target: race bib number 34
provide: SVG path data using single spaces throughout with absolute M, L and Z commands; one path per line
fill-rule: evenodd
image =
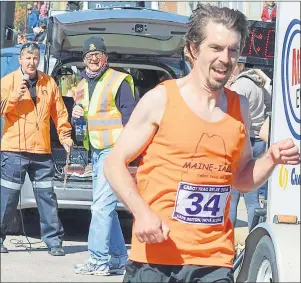
M 211 225 L 224 224 L 224 212 L 231 188 L 230 185 L 217 186 L 211 185 L 196 185 L 189 183 L 184 182 L 180 182 L 179 184 L 175 206 L 173 213 L 172 218 L 190 224 Z

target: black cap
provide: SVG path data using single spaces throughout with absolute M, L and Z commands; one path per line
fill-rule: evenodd
M 95 51 L 99 51 L 106 52 L 106 47 L 103 38 L 99 37 L 95 37 L 93 36 L 84 41 L 83 48 L 83 58 L 87 53 Z

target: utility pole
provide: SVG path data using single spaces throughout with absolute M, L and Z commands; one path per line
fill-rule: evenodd
M 13 25 L 14 21 L 15 9 L 15 1 L 1 1 L 0 5 L 1 11 L 0 30 L 1 30 L 0 47 L 1 48 L 3 48 L 13 46 L 14 33 L 13 31 L 14 27 Z

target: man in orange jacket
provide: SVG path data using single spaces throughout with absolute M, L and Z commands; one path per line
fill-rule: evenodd
M 73 144 L 71 137 L 71 126 L 68 121 L 68 114 L 65 106 L 55 81 L 48 75 L 37 70 L 40 59 L 39 45 L 32 43 L 27 43 L 21 47 L 20 56 L 20 68 L 1 79 L 1 114 L 5 121 L 1 145 L 1 253 L 7 253 L 8 251 L 3 244 L 7 227 L 12 220 L 16 211 L 21 189 L 27 172 L 32 183 L 40 216 L 41 238 L 46 244 L 51 255 L 58 256 L 65 255 L 62 246 L 62 238 L 64 231 L 58 215 L 58 205 L 53 186 L 54 166 L 51 156 L 50 135 L 50 116 L 53 120 L 61 143 L 66 151 L 70 151 Z

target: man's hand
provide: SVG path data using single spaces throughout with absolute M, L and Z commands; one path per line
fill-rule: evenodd
M 169 229 L 167 225 L 163 223 L 160 217 L 150 210 L 146 212 L 141 214 L 137 217 L 135 219 L 135 228 L 134 232 L 139 242 L 144 243 L 142 242 L 149 243 L 160 243 L 168 239 Z
M 79 118 L 84 115 L 84 111 L 82 107 L 78 105 L 74 106 L 72 113 L 72 117 L 75 118 Z
M 65 142 L 64 141 L 63 146 L 67 153 L 70 153 L 72 149 L 74 144 L 73 141 L 74 140 L 69 140 L 71 141 Z
M 289 138 L 282 141 L 277 142 L 271 145 L 269 149 L 269 152 L 273 162 L 275 165 L 280 164 L 296 165 L 300 164 L 300 155 L 299 148 L 294 144 L 293 140 Z
M 22 98 L 26 93 L 28 89 L 26 83 L 26 81 L 24 80 L 22 80 L 21 83 L 17 89 L 17 91 L 11 95 L 12 99 L 16 101 Z

